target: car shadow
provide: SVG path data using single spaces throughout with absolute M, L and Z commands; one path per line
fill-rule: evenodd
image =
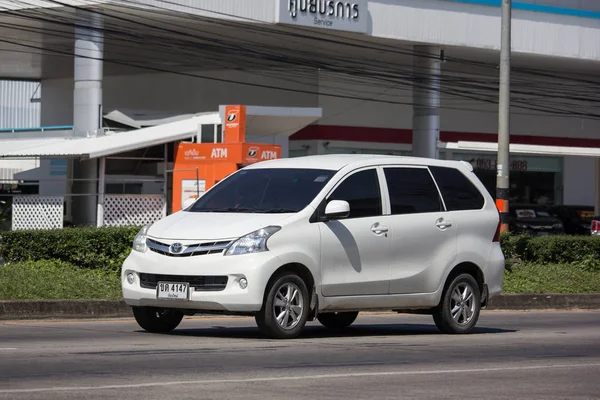
M 434 324 L 362 324 L 358 323 L 347 328 L 339 330 L 333 330 L 325 328 L 319 325 L 307 325 L 299 336 L 293 340 L 299 340 L 329 338 L 345 338 L 368 337 L 393 336 L 432 335 L 446 335 L 439 331 Z M 229 327 L 216 325 L 209 328 L 180 328 L 173 331 L 168 335 L 177 336 L 221 338 L 248 339 L 257 339 L 268 340 L 255 326 L 243 327 Z M 471 335 L 509 333 L 517 332 L 517 330 L 483 327 L 477 327 L 470 333 L 461 337 L 467 337 Z

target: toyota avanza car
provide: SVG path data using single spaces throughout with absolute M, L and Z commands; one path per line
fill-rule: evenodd
M 122 292 L 139 325 L 147 331 L 166 333 L 176 328 L 184 316 L 199 313 L 217 313 L 253 316 L 264 335 L 275 338 L 292 338 L 299 335 L 307 322 L 316 319 L 327 328 L 340 329 L 351 325 L 362 310 L 430 313 L 436 326 L 444 333 L 470 333 L 489 298 L 501 293 L 505 262 L 499 241 L 499 213 L 492 198 L 467 162 L 388 156 L 354 155 L 324 155 L 267 161 L 245 167 L 222 180 L 188 207 L 143 228 L 135 238 L 132 251 L 122 266 Z

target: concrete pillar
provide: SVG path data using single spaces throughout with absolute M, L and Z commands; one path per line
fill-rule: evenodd
M 415 83 L 413 87 L 413 103 L 412 140 L 413 156 L 439 159 L 439 152 L 437 148 L 437 143 L 439 139 L 440 91 L 440 68 L 441 61 L 440 53 L 441 49 L 436 46 L 414 46 L 413 71 L 415 78 Z
M 77 11 L 81 21 L 86 21 L 85 27 L 79 27 L 75 29 L 74 68 L 74 112 L 73 116 L 74 136 L 80 136 L 97 135 L 101 127 L 102 113 L 103 41 L 102 24 L 99 15 L 85 11 Z M 75 180 L 73 186 L 73 215 L 74 223 L 80 225 L 96 225 L 97 200 L 98 188 L 98 160 L 75 160 L 73 168 L 73 176 Z
M 595 199 L 594 203 L 595 215 L 600 215 L 600 158 L 596 158 L 595 161 L 595 178 L 594 182 L 595 194 Z
M 106 162 L 106 158 L 102 157 L 99 161 L 99 168 L 98 166 L 99 172 L 98 195 L 96 221 L 98 227 L 104 226 L 104 192 L 105 180 Z

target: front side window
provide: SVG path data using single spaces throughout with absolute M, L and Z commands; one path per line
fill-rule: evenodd
M 425 213 L 442 211 L 443 208 L 439 194 L 434 182 L 428 170 L 423 168 L 384 168 L 390 198 L 391 210 L 392 215 L 404 214 Z
M 343 200 L 349 203 L 351 212 L 348 218 L 357 218 L 377 216 L 382 215 L 382 204 L 378 176 L 375 169 L 370 169 L 355 173 L 347 178 L 339 185 L 328 199 L 328 201 L 335 200 Z
M 308 169 L 251 169 L 239 171 L 206 193 L 187 210 L 191 212 L 238 212 L 261 213 L 296 213 L 303 209 L 312 201 L 328 182 L 335 172 L 330 170 Z

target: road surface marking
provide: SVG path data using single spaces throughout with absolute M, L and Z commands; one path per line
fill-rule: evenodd
M 230 384 L 268 382 L 274 381 L 319 380 L 342 378 L 378 377 L 389 376 L 433 375 L 448 374 L 498 372 L 532 370 L 554 369 L 565 368 L 581 368 L 600 367 L 600 363 L 589 363 L 585 364 L 563 364 L 540 366 L 523 366 L 488 368 L 460 369 L 436 370 L 406 371 L 399 371 L 352 373 L 293 376 L 264 377 L 229 379 L 156 382 L 133 384 L 110 385 L 96 386 L 50 387 L 42 388 L 18 389 L 12 389 L 0 390 L 0 394 L 34 393 L 39 392 L 80 391 L 93 391 L 113 389 L 124 389 L 189 385 Z

